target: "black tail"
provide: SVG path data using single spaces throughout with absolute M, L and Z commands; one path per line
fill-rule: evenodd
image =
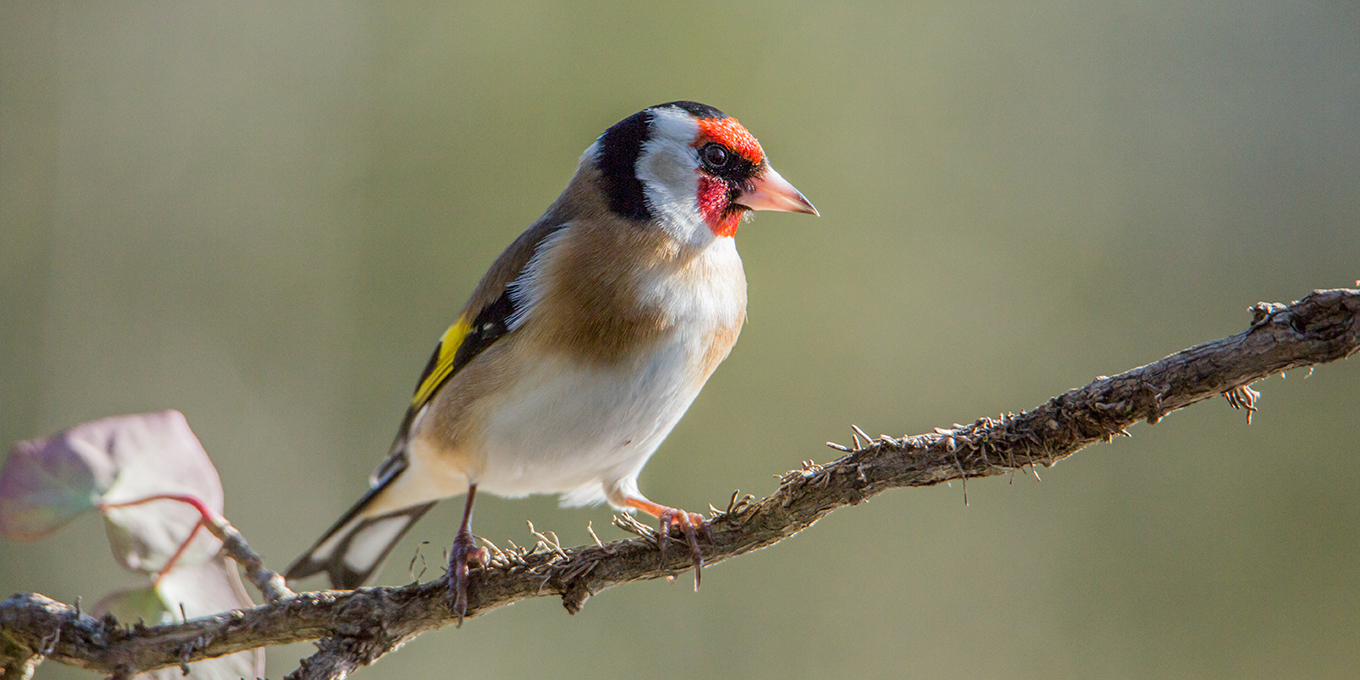
M 405 466 L 400 469 L 392 470 L 372 488 L 311 547 L 288 568 L 285 577 L 290 581 L 304 578 L 320 572 L 326 572 L 333 587 L 341 589 L 353 589 L 362 586 L 382 565 L 397 542 L 417 520 L 435 505 L 434 501 L 407 507 L 385 514 L 373 517 L 364 516 L 363 511 L 372 503 L 399 477 Z

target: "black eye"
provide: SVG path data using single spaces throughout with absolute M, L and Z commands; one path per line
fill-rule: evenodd
M 700 149 L 700 156 L 704 164 L 709 170 L 714 171 L 720 170 L 727 166 L 730 160 L 730 155 L 726 148 L 717 143 L 709 143 Z

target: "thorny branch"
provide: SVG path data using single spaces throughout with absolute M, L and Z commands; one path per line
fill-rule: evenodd
M 770 546 L 808 527 L 833 510 L 858 503 L 887 489 L 998 475 L 1027 466 L 1049 466 L 1088 445 L 1112 439 L 1140 420 L 1155 423 L 1172 411 L 1223 394 L 1235 407 L 1253 409 L 1256 394 L 1247 385 L 1271 374 L 1348 357 L 1360 350 L 1360 290 L 1320 290 L 1290 305 L 1260 303 L 1252 308 L 1253 322 L 1247 331 L 1182 351 L 1142 367 L 1067 392 L 1034 409 L 915 436 L 872 438 L 856 427 L 853 447 L 831 445 L 848 455 L 826 465 L 810 463 L 783 476 L 779 489 L 765 499 L 736 498 L 712 519 L 713 538 L 703 549 L 710 564 Z M 95 619 L 72 607 L 36 594 L 18 594 L 0 604 L 0 663 L 5 678 L 26 677 L 42 658 L 120 676 L 260 647 L 320 639 L 319 648 L 290 678 L 337 678 L 368 664 L 421 633 L 455 623 L 442 581 L 403 586 L 298 593 L 250 609 L 225 612 L 177 624 L 126 628 L 110 618 Z M 654 531 L 625 517 L 615 522 L 639 537 L 566 549 L 549 533 L 536 533 L 540 543 L 532 548 L 490 546 L 491 564 L 473 572 L 469 588 L 469 619 L 525 598 L 556 595 L 573 614 L 596 592 L 631 581 L 673 576 L 688 570 L 690 557 L 674 550 L 659 564 Z

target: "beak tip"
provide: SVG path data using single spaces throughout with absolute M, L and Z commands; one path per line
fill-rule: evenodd
M 814 215 L 820 218 L 820 213 L 810 201 L 799 191 L 794 190 L 795 197 L 793 203 L 799 204 L 790 211 Z
M 772 168 L 767 167 L 764 175 L 756 178 L 754 187 L 739 197 L 738 203 L 752 210 L 767 210 L 785 212 L 795 212 L 820 216 L 819 212 L 806 197 Z

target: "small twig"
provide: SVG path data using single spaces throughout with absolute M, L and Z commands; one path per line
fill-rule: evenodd
M 537 531 L 531 521 L 526 521 L 530 530 L 531 534 L 538 538 L 541 545 L 563 558 L 568 558 L 555 534 L 550 533 L 551 537 L 541 532 Z

